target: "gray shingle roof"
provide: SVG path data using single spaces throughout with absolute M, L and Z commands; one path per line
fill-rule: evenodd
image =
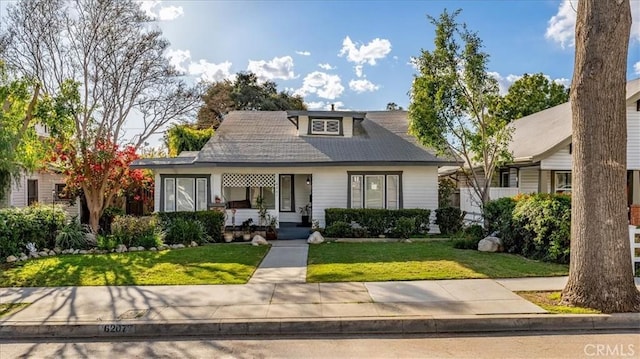
M 435 156 L 434 152 L 418 144 L 415 138 L 407 134 L 407 114 L 403 111 L 390 111 L 368 112 L 364 121 L 356 121 L 353 137 L 323 136 L 297 136 L 297 130 L 294 124 L 287 119 L 287 113 L 282 111 L 236 111 L 228 114 L 220 127 L 200 152 L 195 161 L 196 164 L 234 165 L 239 166 L 262 165 L 284 165 L 288 166 L 303 165 L 367 163 L 372 164 L 446 164 L 452 161 Z
M 569 144 L 571 140 L 572 130 L 572 113 L 570 103 L 569 102 L 538 112 L 514 121 L 510 125 L 514 130 L 512 134 L 512 140 L 509 148 L 512 152 L 515 161 L 531 161 L 535 162 L 561 147 Z M 628 101 L 640 93 L 640 79 L 636 79 L 626 83 L 626 97 Z

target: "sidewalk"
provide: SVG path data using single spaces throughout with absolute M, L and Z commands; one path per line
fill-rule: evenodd
M 447 280 L 431 281 L 389 282 L 304 283 L 308 245 L 299 241 L 275 243 L 252 279 L 245 285 L 75 287 L 49 288 L 0 288 L 0 303 L 32 303 L 27 308 L 0 319 L 0 338 L 58 337 L 145 336 L 225 334 L 245 335 L 279 334 L 411 333 L 582 329 L 606 328 L 613 329 L 639 329 L 640 313 L 619 315 L 549 315 L 541 308 L 521 298 L 514 291 L 537 290 L 561 290 L 566 283 L 567 277 L 539 278 Z

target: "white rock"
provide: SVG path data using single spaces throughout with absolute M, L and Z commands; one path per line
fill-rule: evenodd
M 80 252 L 80 250 L 79 249 L 75 249 L 73 252 L 73 254 L 79 254 Z
M 7 263 L 12 263 L 17 261 L 18 259 L 18 258 L 12 255 L 11 255 L 7 257 L 6 260 Z
M 490 236 L 481 240 L 478 244 L 478 251 L 487 252 L 497 252 L 502 251 L 503 244 L 501 239 L 496 237 L 492 237 Z
M 139 246 L 137 247 L 138 251 L 145 251 L 145 248 L 141 246 Z
M 263 237 L 259 235 L 255 235 L 251 242 L 253 246 L 265 245 L 269 245 L 268 244 L 267 240 Z
M 129 247 L 128 251 L 131 252 L 137 252 L 138 250 L 138 248 L 134 246 L 130 247 Z
M 116 247 L 115 252 L 120 253 L 127 252 L 127 249 L 125 245 L 124 244 L 120 244 Z
M 49 255 L 48 251 L 43 250 L 43 251 L 38 252 L 38 254 L 40 257 L 44 257 L 49 256 Z
M 48 254 L 50 256 L 54 256 L 58 254 L 56 252 L 52 250 L 53 251 L 49 251 Z
M 38 258 L 41 256 L 37 255 L 39 254 L 35 252 L 31 252 L 30 255 L 31 258 Z
M 177 249 L 185 248 L 185 245 L 183 244 L 176 244 L 175 247 Z
M 23 252 L 20 256 L 19 260 L 22 261 L 24 261 L 28 259 L 28 255 L 27 257 Z
M 59 255 L 60 254 L 63 252 L 62 249 L 58 248 L 60 247 L 55 247 L 53 250 L 55 253 Z
M 80 249 L 79 254 L 87 254 L 90 253 L 86 250 L 81 250 Z
M 148 250 L 153 251 L 157 251 L 157 248 L 153 247 L 152 247 Z
M 324 242 L 324 237 L 317 231 L 315 231 L 309 236 L 307 242 L 310 244 L 319 244 Z
M 196 247 L 199 245 L 194 241 L 192 241 L 190 245 L 190 247 Z

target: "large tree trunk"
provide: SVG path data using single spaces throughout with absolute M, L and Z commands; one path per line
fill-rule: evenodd
M 635 286 L 631 267 L 625 192 L 626 184 L 626 97 L 625 92 L 627 57 L 631 20 L 629 0 L 580 0 L 577 13 L 575 66 L 571 88 L 571 105 L 573 116 L 573 168 L 571 250 L 569 281 L 563 292 L 563 302 L 574 305 L 595 308 L 605 312 L 627 312 L 640 310 L 640 293 Z

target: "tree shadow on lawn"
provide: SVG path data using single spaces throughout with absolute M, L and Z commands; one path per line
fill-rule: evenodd
M 389 270 L 396 270 L 400 273 L 411 266 L 406 265 L 403 269 L 402 265 L 407 263 L 420 264 L 436 271 L 440 268 L 454 272 L 456 267 L 467 270 L 476 274 L 466 278 L 500 278 L 568 275 L 568 266 L 564 265 L 533 260 L 521 256 L 504 253 L 489 253 L 472 250 L 455 249 L 451 241 L 432 241 L 434 242 L 394 243 L 326 243 L 319 245 L 310 246 L 308 263 L 312 271 L 314 266 L 337 265 L 346 268 L 352 267 L 351 271 L 355 273 L 368 265 L 379 265 L 388 266 Z M 465 278 L 459 274 L 451 273 L 441 278 Z M 439 278 L 427 276 L 423 279 L 437 279 Z M 419 275 L 410 279 L 421 279 Z M 342 275 L 347 280 L 349 275 Z

